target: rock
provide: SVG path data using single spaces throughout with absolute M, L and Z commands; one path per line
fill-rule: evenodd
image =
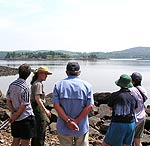
M 99 127 L 97 125 L 99 124 L 97 124 L 100 120 L 100 118 L 98 117 L 92 116 L 94 117 L 89 117 L 89 122 L 90 126 L 97 130 L 99 130 Z
M 105 93 L 95 93 L 94 96 L 96 104 L 94 108 L 89 115 L 89 122 L 90 126 L 89 135 L 89 146 L 101 146 L 102 141 L 104 137 L 110 123 L 111 117 L 111 111 L 107 105 L 108 100 L 111 94 L 112 93 L 107 92 Z M 59 146 L 59 141 L 57 135 L 58 137 L 56 130 L 57 112 L 54 110 L 52 100 L 52 93 L 51 93 L 46 96 L 46 108 L 50 110 L 52 114 L 52 116 L 47 124 L 45 142 L 45 146 Z M 0 145 L 5 146 L 7 146 L 11 145 L 12 139 L 11 133 L 10 124 L 5 129 L 0 131 Z M 150 117 L 148 116 L 147 115 L 146 120 L 144 133 L 144 137 L 142 139 L 142 143 L 144 146 L 149 145 L 150 145 Z M 7 119 L 9 115 L 9 111 L 8 110 L 5 102 L 5 98 L 1 98 L 0 96 L 0 126 L 3 120 L 6 119 Z
M 56 130 L 56 121 L 54 124 L 54 122 L 50 124 L 50 129 L 51 133 L 56 134 L 57 133 Z
M 102 134 L 106 134 L 108 128 L 110 124 L 110 120 L 105 121 L 103 124 L 100 125 L 100 131 Z
M 148 116 L 150 116 L 150 108 L 146 108 L 145 110 Z
M 146 117 L 145 127 L 144 127 L 148 132 L 150 129 L 150 117 Z
M 50 94 L 46 95 L 45 99 L 46 101 L 46 106 L 54 107 L 53 106 L 52 97 L 52 93 L 48 93 Z
M 94 93 L 94 101 L 96 106 L 99 106 L 101 104 L 107 104 L 108 102 L 109 97 L 110 98 L 111 93 L 107 92 L 103 93 Z
M 18 73 L 18 69 L 9 67 L 1 66 L 0 67 L 0 76 L 5 76 L 12 75 L 16 75 Z
M 90 130 L 89 135 L 91 136 L 95 136 L 93 137 L 97 136 L 100 136 L 101 135 L 99 131 L 94 128 L 90 126 L 90 129 L 89 132 Z
M 0 92 L 0 107 L 6 109 L 7 109 L 6 102 L 6 98 L 4 94 L 3 95 L 1 89 Z
M 99 111 L 99 107 L 94 106 L 92 110 L 89 114 L 89 117 L 97 115 Z
M 100 118 L 104 118 L 102 117 L 107 116 L 111 117 L 112 112 L 109 107 L 105 104 L 101 104 L 99 107 L 98 112 L 98 116 L 99 114 Z
M 142 140 L 141 138 L 142 146 L 150 146 L 150 135 L 144 134 Z
M 0 121 L 4 121 L 9 118 L 9 114 L 7 113 L 9 113 L 8 109 L 6 109 L 0 108 Z

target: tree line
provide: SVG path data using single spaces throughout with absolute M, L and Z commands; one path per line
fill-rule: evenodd
M 20 60 L 19 59 L 23 60 L 24 59 L 60 59 L 101 59 L 118 58 L 131 58 L 146 59 L 150 59 L 150 47 L 137 47 L 135 48 L 127 49 L 122 51 L 106 52 L 88 52 L 90 53 L 84 52 L 80 52 L 62 51 L 46 51 L 48 50 L 40 51 L 21 51 L 5 52 L 1 52 L 0 55 L 0 59 L 6 59 L 11 60 L 16 59 Z
M 98 58 L 96 54 L 94 53 L 89 53 L 71 52 L 65 53 L 67 52 L 62 53 L 64 52 L 51 51 L 47 51 L 41 52 L 37 51 L 23 52 L 18 52 L 12 51 L 14 52 L 7 52 L 5 56 L 5 59 L 11 60 L 16 59 L 24 59 L 22 60 L 27 59 L 68 59 L 72 58 L 79 59 L 91 59 Z
M 62 53 L 53 51 L 43 52 L 37 52 L 39 51 L 33 52 L 18 52 L 12 51 L 14 52 L 8 52 L 5 57 L 5 59 L 46 59 L 61 58 L 69 58 L 69 55 Z

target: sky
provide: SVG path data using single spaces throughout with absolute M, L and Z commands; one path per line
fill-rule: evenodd
M 149 16 L 150 12 L 149 5 L 150 7 L 150 0 L 0 0 L 0 51 L 29 50 L 63 50 L 83 52 L 108 52 L 122 50 L 140 46 L 150 47 L 150 20 Z

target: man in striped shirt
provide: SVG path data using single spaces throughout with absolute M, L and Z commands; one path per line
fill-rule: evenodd
M 11 124 L 11 133 L 13 137 L 13 141 L 11 146 L 18 146 L 20 143 L 21 145 L 22 146 L 29 146 L 31 138 L 34 137 L 35 133 L 34 128 L 35 130 L 35 120 L 32 108 L 30 102 L 30 95 L 29 88 L 26 82 L 26 80 L 29 76 L 31 72 L 31 70 L 30 66 L 26 64 L 22 64 L 19 68 L 18 70 L 19 74 L 19 78 L 12 82 L 9 86 L 6 97 L 7 99 L 7 105 L 11 113 L 11 116 L 9 120 Z

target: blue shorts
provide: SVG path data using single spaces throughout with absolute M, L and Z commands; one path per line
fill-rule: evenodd
M 133 140 L 134 136 L 135 126 L 135 122 L 131 123 L 119 123 L 111 122 L 106 134 L 104 140 L 105 143 L 110 145 L 113 146 L 122 146 L 123 144 L 132 145 Z

